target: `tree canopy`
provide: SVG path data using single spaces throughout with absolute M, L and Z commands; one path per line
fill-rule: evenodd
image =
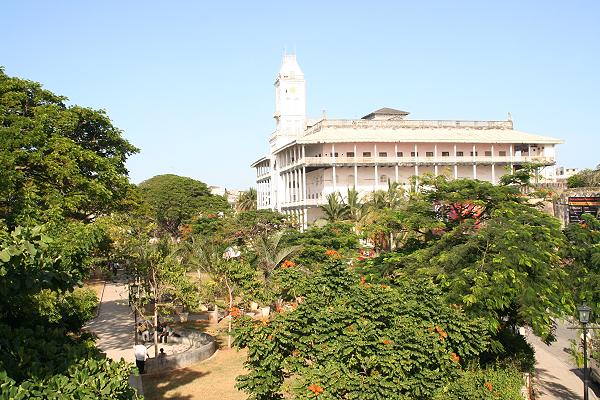
M 108 397 L 118 399 L 135 398 L 135 391 L 126 384 L 132 366 L 124 362 L 114 363 L 103 359 L 91 336 L 80 329 L 93 315 L 98 302 L 95 294 L 77 288 L 89 273 L 94 256 L 105 239 L 105 232 L 95 221 L 98 217 L 127 207 L 130 190 L 125 163 L 126 157 L 138 150 L 125 140 L 103 111 L 65 104 L 67 99 L 44 89 L 37 83 L 7 76 L 0 69 L 0 295 L 5 300 L 0 303 L 0 384 L 3 398 L 14 399 L 55 398 L 58 392 L 68 398 L 93 398 Z
M 177 237 L 180 224 L 191 222 L 193 216 L 201 217 L 214 217 L 217 213 L 226 211 L 231 208 L 224 197 L 212 195 L 208 187 L 205 183 L 187 177 L 183 177 L 171 174 L 166 174 L 153 177 L 139 184 L 142 197 L 151 207 L 153 216 L 156 220 L 161 230 Z
M 125 197 L 129 186 L 125 162 L 128 156 L 139 151 L 122 137 L 122 132 L 113 125 L 104 111 L 77 106 L 68 106 L 66 97 L 57 95 L 43 88 L 39 83 L 8 76 L 0 68 L 0 217 L 11 227 L 33 221 L 44 222 L 56 216 L 85 221 L 112 210 Z

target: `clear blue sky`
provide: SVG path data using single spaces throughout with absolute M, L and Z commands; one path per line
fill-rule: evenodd
M 187 1 L 37 1 L 5 0 L 0 3 L 0 62 L 7 74 L 41 82 L 52 91 L 69 97 L 72 103 L 105 109 L 127 139 L 142 150 L 128 161 L 131 179 L 137 183 L 158 174 L 171 173 L 193 177 L 209 184 L 242 189 L 252 186 L 254 174 L 249 165 L 268 151 L 268 135 L 273 131 L 274 91 L 272 84 L 279 68 L 284 47 L 295 51 L 307 80 L 309 116 L 317 117 L 324 108 L 330 118 L 356 118 L 382 106 L 409 110 L 412 119 L 505 119 L 510 110 L 517 130 L 565 139 L 566 143 L 558 148 L 559 165 L 592 168 L 600 162 L 600 1 L 348 1 L 243 1 L 215 2 Z

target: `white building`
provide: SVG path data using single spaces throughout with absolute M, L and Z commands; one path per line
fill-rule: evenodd
M 285 55 L 275 82 L 276 105 L 275 110 L 276 128 L 269 138 L 270 154 L 251 164 L 257 171 L 258 208 L 275 210 L 293 215 L 305 226 L 322 216 L 320 205 L 325 204 L 327 195 L 334 192 L 344 194 L 353 187 L 363 194 L 380 189 L 386 189 L 390 181 L 407 185 L 411 177 L 426 174 L 443 174 L 453 178 L 472 178 L 497 183 L 502 175 L 529 162 L 544 165 L 541 174 L 547 181 L 555 181 L 555 145 L 564 142 L 558 139 L 536 135 L 514 130 L 512 120 L 490 121 L 407 120 L 408 112 L 385 108 L 370 113 L 358 120 L 331 120 L 324 117 L 315 121 L 306 118 L 306 88 L 304 75 L 293 55 Z

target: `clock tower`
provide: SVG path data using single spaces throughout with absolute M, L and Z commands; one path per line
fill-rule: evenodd
M 306 88 L 304 75 L 296 60 L 296 55 L 284 55 L 282 65 L 274 83 L 276 98 L 276 104 L 274 116 L 276 123 L 276 129 L 270 141 L 272 150 L 280 147 L 288 143 L 301 135 L 304 131 L 306 127 Z

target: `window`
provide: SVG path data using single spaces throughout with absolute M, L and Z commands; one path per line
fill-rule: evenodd
M 442 157 L 449 157 L 449 152 L 442 152 Z
M 490 151 L 485 151 L 485 156 L 490 157 L 492 156 L 492 152 Z
M 411 157 L 415 157 L 415 153 L 417 157 L 419 155 L 418 152 L 417 153 L 413 152 L 411 152 Z
M 379 178 L 379 182 L 382 183 L 387 183 L 388 181 L 388 177 L 385 175 L 381 175 Z
M 432 152 L 426 152 L 426 157 L 433 157 L 434 155 L 434 153 Z
M 403 152 L 397 152 L 397 157 L 403 157 Z
M 379 157 L 387 157 L 387 152 L 379 152 L 378 155 L 379 153 Z
M 456 154 L 457 157 L 461 157 L 465 154 L 461 151 L 457 151 Z
M 506 151 L 499 151 L 499 156 L 501 156 L 505 157 L 506 155 Z
M 334 152 L 336 153 L 333 153 L 334 157 L 338 157 L 338 152 Z
M 472 152 L 471 150 L 470 155 L 473 156 L 477 156 L 478 154 L 477 150 L 476 152 Z
M 347 157 L 354 157 L 355 155 L 355 153 L 353 152 L 347 152 Z
M 354 184 L 354 176 L 355 175 L 352 174 L 348 175 L 348 184 Z
M 371 152 L 363 152 L 362 155 L 364 157 L 371 157 Z

